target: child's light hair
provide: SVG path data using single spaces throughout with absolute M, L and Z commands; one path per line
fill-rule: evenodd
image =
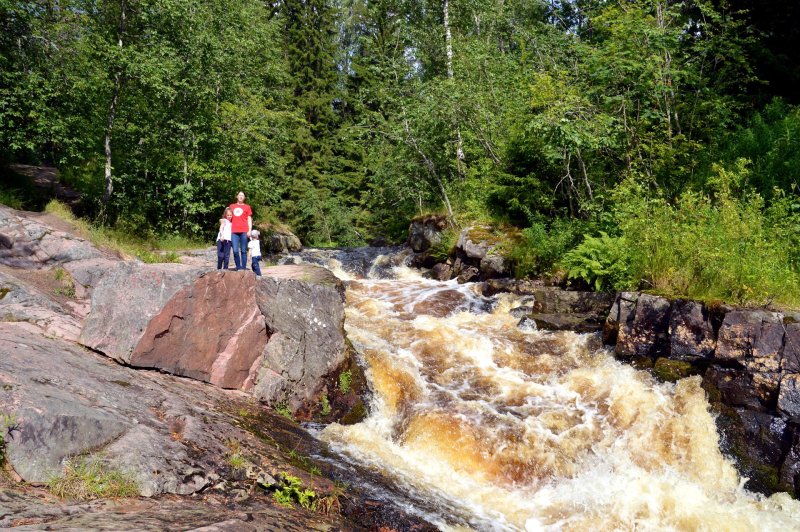
M 231 207 L 226 207 L 223 212 L 222 218 L 223 217 L 224 219 L 227 215 L 229 213 L 233 214 L 231 209 L 229 208 Z
M 259 239 L 260 233 L 258 230 L 252 230 L 251 233 L 251 238 Z

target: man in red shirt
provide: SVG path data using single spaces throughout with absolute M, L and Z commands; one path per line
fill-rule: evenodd
M 245 197 L 244 192 L 240 191 L 236 196 L 237 202 L 229 206 L 233 213 L 231 233 L 231 241 L 236 270 L 246 270 L 247 260 L 247 245 L 250 234 L 252 230 L 252 210 L 250 206 L 244 203 Z

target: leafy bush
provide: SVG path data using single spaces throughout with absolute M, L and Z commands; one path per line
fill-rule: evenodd
M 516 277 L 532 276 L 550 272 L 554 270 L 565 253 L 579 242 L 581 235 L 581 230 L 585 230 L 585 225 L 578 221 L 561 219 L 556 219 L 547 227 L 544 223 L 538 222 L 522 230 L 520 241 L 510 250 L 509 257 L 514 267 L 514 273 Z
M 739 160 L 732 168 L 716 166 L 707 193 L 691 191 L 684 193 L 674 202 L 648 192 L 640 185 L 629 180 L 618 187 L 615 196 L 619 238 L 602 233 L 597 237 L 590 237 L 564 258 L 571 275 L 604 289 L 642 288 L 666 295 L 706 300 L 722 300 L 737 304 L 764 304 L 772 302 L 791 307 L 800 305 L 800 273 L 797 268 L 800 255 L 800 202 L 780 191 L 775 192 L 777 200 L 767 209 L 762 196 L 747 187 L 748 171 L 746 161 Z

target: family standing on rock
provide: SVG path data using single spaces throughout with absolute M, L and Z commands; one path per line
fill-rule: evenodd
M 244 202 L 246 196 L 241 190 L 236 196 L 237 202 L 224 209 L 217 238 L 217 253 L 218 261 L 217 266 L 218 270 L 229 268 L 229 255 L 232 249 L 236 271 L 247 269 L 247 252 L 250 251 L 252 263 L 252 269 L 257 276 L 261 276 L 260 264 L 261 256 L 258 230 L 252 230 L 252 208 Z

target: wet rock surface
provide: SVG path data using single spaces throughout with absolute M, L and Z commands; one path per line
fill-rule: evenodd
M 691 375 L 701 375 L 712 407 L 718 414 L 718 425 L 727 443 L 726 450 L 736 461 L 743 475 L 749 478 L 747 488 L 765 493 L 788 491 L 796 496 L 800 491 L 800 377 L 798 358 L 798 325 L 795 312 L 783 312 L 760 309 L 735 309 L 717 305 L 709 307 L 699 302 L 680 300 L 672 301 L 652 295 L 633 293 L 619 293 L 604 325 L 603 336 L 605 343 L 614 345 L 617 356 L 632 363 L 647 360 L 654 375 L 665 381 L 673 381 Z

